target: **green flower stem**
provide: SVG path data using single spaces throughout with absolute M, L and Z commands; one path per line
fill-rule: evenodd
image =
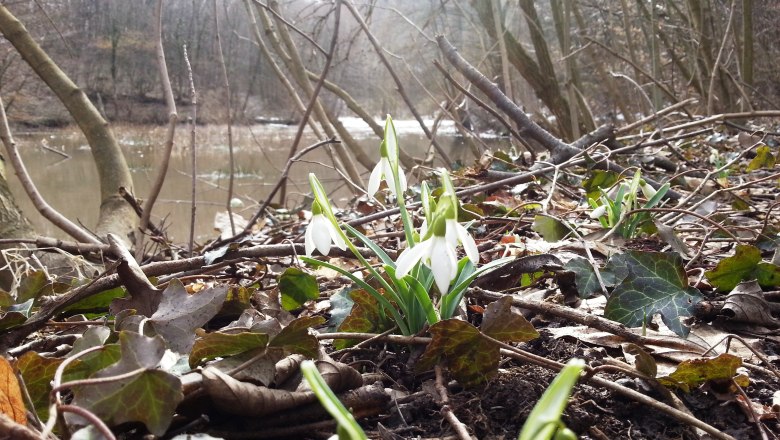
M 375 289 L 363 280 L 357 277 L 351 273 L 335 265 L 308 257 L 299 257 L 306 263 L 315 266 L 322 266 L 340 273 L 365 290 L 371 295 L 386 309 L 392 314 L 394 319 L 403 335 L 411 335 L 406 322 L 395 307 L 383 296 Z M 390 290 L 394 297 L 396 297 L 393 290 Z
M 337 422 L 340 428 L 344 430 L 349 440 L 364 440 L 368 438 L 365 433 L 357 423 L 353 416 L 344 406 L 326 383 L 317 369 L 313 361 L 307 360 L 302 363 L 300 369 L 310 386 L 322 405 L 333 417 Z

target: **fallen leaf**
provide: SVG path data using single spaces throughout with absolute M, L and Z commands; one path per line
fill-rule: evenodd
M 338 328 L 338 332 L 360 333 L 358 332 L 380 333 L 392 327 L 392 323 L 388 318 L 383 316 L 380 306 L 376 299 L 370 294 L 362 289 L 356 289 L 349 292 L 349 295 L 352 300 L 353 304 L 350 312 Z M 347 339 L 340 339 L 333 342 L 335 349 L 340 350 L 354 345 L 358 341 Z
M 762 290 L 756 280 L 738 284 L 728 295 L 721 310 L 721 314 L 727 317 L 728 321 L 733 321 L 759 325 L 771 328 L 775 328 L 780 327 L 780 321 L 771 314 L 772 308 L 765 298 Z
M 669 387 L 677 387 L 687 392 L 709 380 L 730 379 L 736 375 L 736 371 L 742 364 L 741 358 L 730 354 L 722 354 L 713 358 L 702 358 L 689 360 L 681 362 L 675 371 L 667 376 L 657 378 L 659 382 Z
M 163 436 L 172 420 L 176 407 L 183 398 L 180 380 L 169 373 L 156 369 L 165 351 L 165 343 L 160 336 L 151 338 L 135 333 L 123 331 L 118 334 L 122 356 L 118 362 L 95 373 L 92 378 L 111 378 L 125 376 L 129 373 L 136 372 L 130 376 L 107 381 L 98 384 L 73 386 L 74 399 L 72 404 L 88 409 L 112 427 L 127 422 L 142 422 L 154 435 Z M 78 416 L 69 417 L 74 424 L 85 424 Z M 73 415 L 69 413 L 66 417 Z
M 297 309 L 303 305 L 306 301 L 315 300 L 319 297 L 319 289 L 315 277 L 295 267 L 289 267 L 279 277 L 278 284 L 283 308 L 288 311 Z
M 18 380 L 10 363 L 5 357 L 0 357 L 0 413 L 4 414 L 17 423 L 27 426 L 27 419 L 25 406 Z
M 265 347 L 268 344 L 269 336 L 263 333 L 245 332 L 228 334 L 219 332 L 213 332 L 205 335 L 195 341 L 189 356 L 189 365 L 193 368 L 203 362 L 220 357 L 228 357 L 261 347 Z
M 509 294 L 491 303 L 487 306 L 483 315 L 483 320 L 480 329 L 482 333 L 502 342 L 526 342 L 537 338 L 539 334 L 535 329 L 522 315 L 511 310 L 512 298 Z
M 760 285 L 766 287 L 774 287 L 780 285 L 780 267 L 770 263 L 761 263 L 761 251 L 757 247 L 750 245 L 736 245 L 735 256 L 727 257 L 720 261 L 713 270 L 705 272 L 705 275 L 711 284 L 720 291 L 728 291 L 733 289 L 742 281 L 757 279 Z
M 432 339 L 416 366 L 417 371 L 423 371 L 432 368 L 442 357 L 453 377 L 464 386 L 468 387 L 477 385 L 486 381 L 497 373 L 500 356 L 500 347 L 497 343 L 483 338 L 479 330 L 470 323 L 455 319 L 450 319 L 435 323 L 430 328 Z
M 772 154 L 769 146 L 765 145 L 762 145 L 757 148 L 756 152 L 756 156 L 752 159 L 748 165 L 747 170 L 749 172 L 763 168 L 767 168 L 769 169 L 773 168 L 776 162 L 775 158 Z
M 570 229 L 563 223 L 559 220 L 548 216 L 536 215 L 532 226 L 532 230 L 540 235 L 546 242 L 557 242 L 563 239 L 571 233 Z
M 631 251 L 618 256 L 626 265 L 629 274 L 614 289 L 605 306 L 604 316 L 631 327 L 640 326 L 649 321 L 655 313 L 659 313 L 664 323 L 677 334 L 684 337 L 689 333 L 689 328 L 681 323 L 681 317 L 693 316 L 693 306 L 703 298 L 697 289 L 688 286 L 687 278 L 679 254 L 669 253 Z
M 227 294 L 228 285 L 220 285 L 204 289 L 196 294 L 189 295 L 180 280 L 173 279 L 163 293 L 163 298 L 157 311 L 151 316 L 150 321 L 156 332 L 165 339 L 170 349 L 182 353 L 189 353 L 195 341 L 195 329 L 199 328 L 208 322 L 220 310 Z
M 203 382 L 204 388 L 213 401 L 217 408 L 226 413 L 251 417 L 259 417 L 296 407 L 316 401 L 316 396 L 309 390 L 290 391 L 279 389 L 274 389 L 245 382 L 239 381 L 215 368 L 207 367 L 203 372 Z M 363 384 L 362 376 L 355 370 L 347 365 L 335 362 L 317 361 L 317 367 L 334 393 L 338 393 L 359 387 Z
M 273 347 L 280 347 L 291 353 L 298 353 L 311 358 L 316 358 L 320 347 L 319 342 L 316 337 L 309 332 L 310 327 L 325 324 L 325 318 L 320 316 L 314 316 L 310 317 L 301 317 L 294 320 L 286 326 L 270 341 L 269 345 Z

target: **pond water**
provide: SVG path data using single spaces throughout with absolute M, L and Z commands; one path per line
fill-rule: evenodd
M 89 147 L 76 127 L 38 133 L 15 133 L 18 146 L 30 174 L 45 199 L 65 216 L 90 228 L 96 224 L 100 197 L 97 174 Z M 285 163 L 298 127 L 279 125 L 233 126 L 235 165 L 234 197 L 241 199 L 243 207 L 233 210 L 248 219 L 276 183 Z M 196 241 L 202 243 L 215 236 L 214 220 L 216 213 L 225 211 L 229 173 L 227 132 L 225 126 L 197 126 L 196 131 Z M 163 217 L 167 231 L 173 242 L 185 243 L 189 234 L 191 189 L 190 130 L 189 125 L 178 125 L 174 150 L 164 187 L 153 210 L 153 220 L 157 225 Z M 135 197 L 145 198 L 162 156 L 165 126 L 123 126 L 112 127 L 132 170 Z M 332 170 L 330 156 L 321 148 L 309 153 L 292 166 L 286 204 L 288 208 L 300 207 L 309 189 L 307 175 L 314 171 L 327 188 L 337 205 L 345 205 L 351 195 L 336 172 Z M 9 169 L 9 183 L 20 207 L 42 235 L 68 239 L 66 235 L 39 216 L 22 190 L 14 173 Z M 400 146 L 413 156 L 423 157 L 430 144 L 415 121 L 396 121 Z M 474 156 L 462 140 L 456 136 L 452 124 L 440 126 L 437 138 L 452 159 L 472 163 Z M 367 153 L 378 159 L 379 140 L 363 122 L 345 117 L 345 124 Z M 307 132 L 299 147 L 303 148 L 317 141 Z M 63 151 L 69 158 L 47 150 L 44 146 Z M 497 146 L 503 141 L 493 139 L 490 144 Z M 366 182 L 370 171 L 363 171 Z

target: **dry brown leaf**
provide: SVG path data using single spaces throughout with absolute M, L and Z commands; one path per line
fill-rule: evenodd
M 8 360 L 4 357 L 0 357 L 0 411 L 17 423 L 23 425 L 27 425 L 26 409 L 22 397 L 21 391 L 18 380 L 14 373 L 13 369 Z

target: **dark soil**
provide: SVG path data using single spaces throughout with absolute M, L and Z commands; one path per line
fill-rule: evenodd
M 516 439 L 534 405 L 555 376 L 555 372 L 536 366 L 511 361 L 501 366 L 498 375 L 479 388 L 466 390 L 453 382 L 449 389 L 450 406 L 459 420 L 469 427 L 473 435 L 480 439 Z M 604 389 L 585 383 L 578 383 L 564 415 L 564 421 L 582 440 L 625 439 L 696 439 L 700 438 L 691 427 L 655 410 Z M 377 429 L 377 422 L 401 438 L 445 438 L 454 434 L 450 426 L 440 415 L 441 405 L 435 402 L 430 393 L 422 392 L 391 406 L 388 412 L 363 424 L 371 438 L 392 438 L 385 432 L 381 437 Z M 757 427 L 734 400 L 721 400 L 715 391 L 702 388 L 687 394 L 680 392 L 676 393 L 697 418 L 738 439 L 761 438 Z M 588 347 L 577 341 L 554 340 L 542 331 L 542 337 L 520 346 L 534 354 L 561 361 L 577 356 L 597 363 L 598 358 L 608 355 L 603 349 Z M 752 385 L 745 390 L 751 400 L 771 406 L 771 396 L 780 385 L 776 377 L 765 377 L 756 371 L 750 371 Z M 663 402 L 664 398 L 639 381 L 614 374 L 609 378 Z M 432 390 L 432 377 L 421 377 L 416 389 Z M 766 427 L 776 433 L 780 433 L 780 424 L 776 421 L 764 422 Z M 397 388 L 389 380 L 385 387 Z M 353 358 L 344 360 L 353 363 L 359 359 Z M 400 371 L 397 365 L 389 370 Z

